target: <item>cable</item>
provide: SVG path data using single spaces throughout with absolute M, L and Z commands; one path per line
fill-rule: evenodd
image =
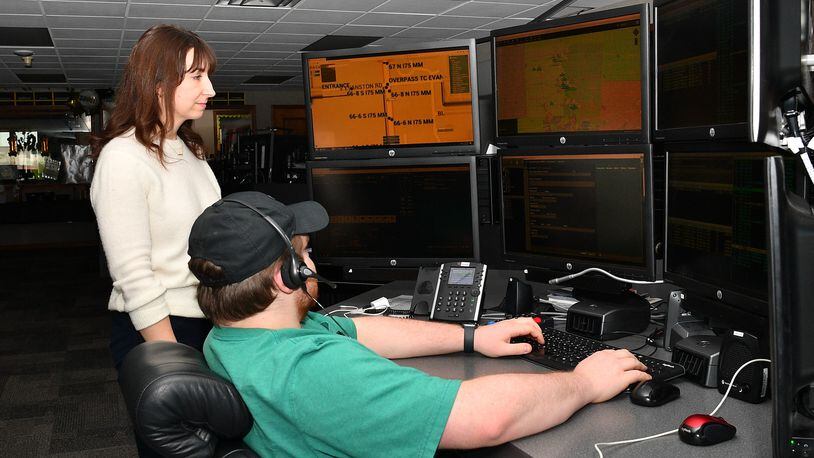
M 344 327 L 340 325 L 330 313 L 326 314 L 334 323 L 341 331 L 345 337 L 350 337 L 350 335 Z M 326 308 L 313 296 L 310 293 L 304 285 L 303 285 L 302 289 L 310 299 L 311 298 L 323 311 Z
M 602 446 L 609 445 L 618 445 L 645 441 L 648 440 L 664 436 L 678 432 L 678 429 L 672 430 L 649 436 L 641 438 L 626 440 L 611 442 L 605 442 L 595 443 L 594 447 L 600 458 L 605 458 L 599 447 L 601 444 Z M 748 365 L 755 362 L 766 362 L 771 363 L 771 361 L 767 359 L 755 359 L 748 361 L 739 367 L 734 374 L 727 390 L 718 405 L 709 415 L 714 416 L 723 404 L 728 396 L 731 389 L 738 374 Z
M 580 272 L 573 274 L 549 280 L 548 283 L 554 285 L 576 278 L 590 272 L 599 272 L 615 280 L 626 283 L 635 284 L 659 284 L 663 283 L 663 280 L 659 280 L 654 282 L 627 279 L 616 276 L 605 270 L 598 268 L 588 268 Z

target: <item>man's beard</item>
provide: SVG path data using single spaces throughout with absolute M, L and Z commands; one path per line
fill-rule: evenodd
M 315 305 L 315 301 L 311 297 L 318 298 L 319 290 L 317 279 L 309 278 L 306 282 L 307 295 L 301 288 L 299 291 L 298 306 L 298 310 L 300 321 L 302 321 L 312 306 Z

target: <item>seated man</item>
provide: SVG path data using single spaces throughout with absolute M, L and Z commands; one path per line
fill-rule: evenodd
M 285 206 L 263 193 L 247 192 L 230 195 L 205 210 L 192 227 L 189 246 L 190 268 L 201 282 L 197 293 L 201 309 L 215 324 L 203 349 L 210 368 L 236 385 L 254 417 L 255 425 L 244 441 L 262 456 L 383 456 L 432 457 L 437 448 L 465 449 L 496 445 L 549 428 L 563 422 L 584 405 L 608 400 L 633 383 L 651 378 L 643 365 L 627 350 L 599 352 L 584 360 L 574 371 L 561 373 L 492 375 L 464 381 L 440 379 L 388 360 L 457 352 L 463 349 L 464 331 L 459 325 L 383 317 L 335 318 L 309 312 L 317 292 L 317 281 L 309 277 L 299 288 L 292 276 L 289 244 L 264 217 L 270 218 L 288 235 L 308 277 L 315 266 L 309 256 L 308 234 L 326 227 L 329 219 L 323 207 L 314 201 Z M 477 328 L 473 348 L 481 354 L 494 357 L 527 353 L 532 349 L 528 343 L 510 344 L 511 337 L 530 335 L 542 343 L 542 333 L 533 320 L 523 318 Z M 260 211 L 227 200 L 235 198 Z

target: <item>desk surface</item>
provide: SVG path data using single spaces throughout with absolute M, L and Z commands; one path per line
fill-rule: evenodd
M 502 449 L 508 455 L 517 456 L 516 449 L 534 457 L 597 457 L 593 444 L 597 442 L 611 442 L 649 436 L 677 428 L 684 418 L 694 413 L 709 413 L 716 407 L 722 396 L 716 389 L 702 387 L 684 379 L 674 381 L 681 391 L 681 398 L 660 407 L 651 408 L 638 406 L 631 403 L 625 393 L 605 403 L 586 406 L 565 423 L 539 434 L 516 440 Z M 772 457 L 771 438 L 771 402 L 755 405 L 729 398 L 717 413 L 738 428 L 734 439 L 711 447 L 696 447 L 681 442 L 676 434 L 633 444 L 601 447 L 607 458 L 667 456 L 684 457 Z M 506 373 L 545 373 L 551 370 L 519 358 L 496 358 L 459 354 L 397 360 L 399 364 L 416 368 L 439 377 L 464 380 L 487 375 Z M 413 283 L 400 281 L 388 284 L 342 302 L 351 305 L 364 305 L 381 296 L 391 297 L 412 292 Z M 641 339 L 633 336 L 608 342 L 615 346 L 631 348 L 641 345 Z M 671 355 L 662 348 L 653 356 L 669 360 Z M 493 306 L 494 298 L 487 301 L 487 306 Z M 501 455 L 499 447 L 494 453 Z

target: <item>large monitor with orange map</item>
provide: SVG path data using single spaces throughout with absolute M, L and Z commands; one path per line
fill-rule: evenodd
M 381 48 L 325 51 L 303 54 L 308 126 L 312 159 L 338 159 L 419 156 L 436 154 L 478 153 L 480 148 L 478 123 L 477 84 L 474 40 L 451 40 L 439 43 Z
M 492 31 L 497 144 L 530 146 L 631 143 L 649 143 L 649 17 L 647 4 Z

